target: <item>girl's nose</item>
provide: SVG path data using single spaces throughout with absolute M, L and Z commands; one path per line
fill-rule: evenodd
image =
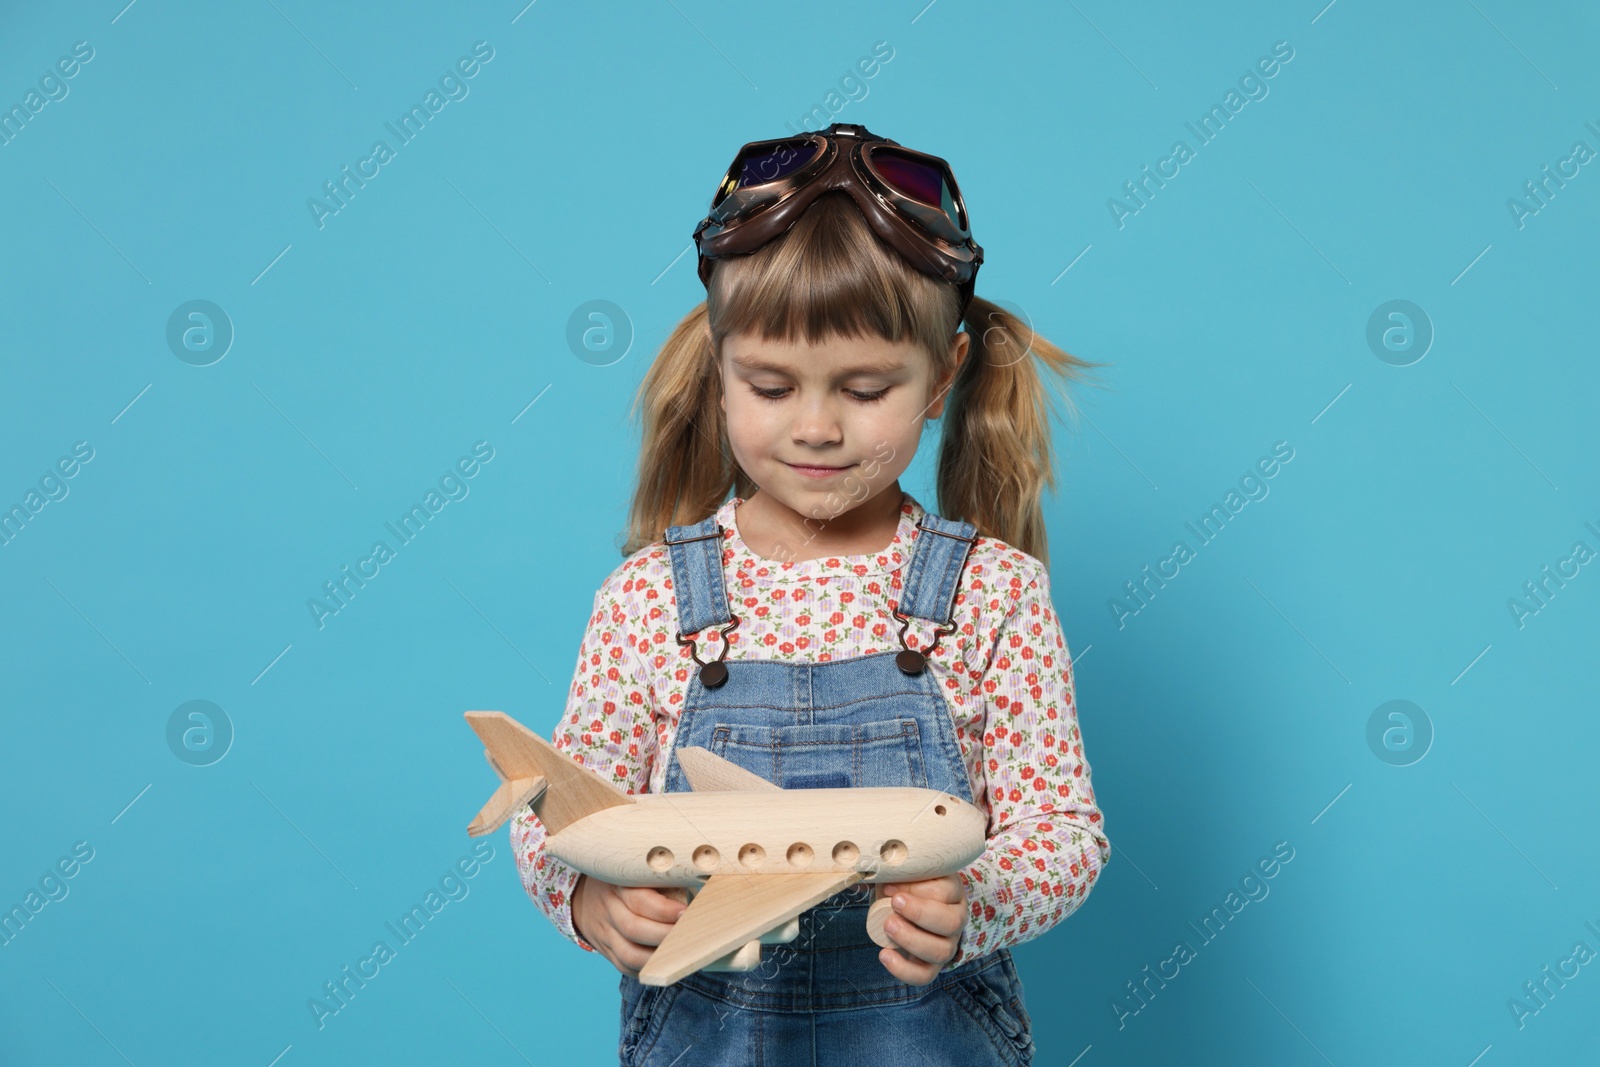
M 822 446 L 839 443 L 842 436 L 840 421 L 832 405 L 822 402 L 806 404 L 799 409 L 791 426 L 791 434 L 795 443 L 813 446 Z

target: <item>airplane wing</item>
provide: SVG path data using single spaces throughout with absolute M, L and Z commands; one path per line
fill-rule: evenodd
M 863 878 L 858 871 L 761 875 L 715 874 L 706 882 L 640 972 L 639 979 L 644 985 L 667 986 L 724 956 Z
M 780 787 L 702 747 L 679 747 L 676 757 L 693 790 L 698 792 L 713 791 L 782 791 Z

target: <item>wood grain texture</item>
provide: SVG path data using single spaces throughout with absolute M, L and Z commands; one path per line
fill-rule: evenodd
M 715 875 L 705 884 L 642 969 L 638 979 L 645 985 L 670 985 L 776 926 L 781 925 L 842 889 L 861 880 L 859 872 L 823 872 L 777 876 Z
M 717 874 L 785 875 L 823 871 L 858 871 L 867 881 L 924 879 L 956 872 L 974 860 L 985 848 L 987 820 L 979 810 L 948 794 L 908 786 L 747 792 L 687 792 L 635 795 L 633 806 L 604 809 L 548 839 L 549 853 L 582 872 L 616 885 L 692 885 Z
M 698 792 L 721 791 L 783 791 L 780 787 L 702 747 L 690 746 L 677 749 L 675 755 L 693 790 Z

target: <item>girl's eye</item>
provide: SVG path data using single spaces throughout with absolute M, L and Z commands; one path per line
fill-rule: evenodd
M 764 389 L 752 386 L 752 391 L 754 395 L 762 399 L 775 402 L 782 399 L 789 391 L 787 387 Z M 868 393 L 852 390 L 845 391 L 855 399 L 862 402 L 873 402 L 883 399 L 889 390 L 888 386 L 876 392 Z

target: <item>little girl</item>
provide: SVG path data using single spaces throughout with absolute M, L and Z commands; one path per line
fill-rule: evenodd
M 1029 1064 L 1032 1031 L 1008 947 L 1037 936 L 1080 907 L 1111 854 L 1078 728 L 1069 653 L 1051 601 L 1040 496 L 1053 479 L 1048 397 L 1037 363 L 1072 380 L 1091 365 L 1030 334 L 1017 318 L 972 293 L 981 255 L 948 164 L 846 123 L 821 132 L 744 146 L 695 234 L 707 299 L 675 328 L 642 382 L 643 442 L 624 561 L 598 590 L 555 745 L 629 792 L 689 789 L 674 751 L 697 744 L 785 788 L 916 786 L 953 792 L 988 813 L 987 850 L 958 875 L 893 885 L 855 886 L 803 914 L 795 941 L 765 948 L 761 966 L 745 973 L 695 973 L 670 986 L 643 986 L 635 977 L 685 906 L 657 889 L 616 887 L 581 875 L 544 851 L 545 829 L 526 808 L 512 823 L 512 846 L 527 892 L 564 935 L 606 957 L 622 974 L 622 1064 Z M 936 515 L 899 487 L 927 421 L 943 416 Z M 884 932 L 896 947 L 878 949 L 864 927 L 874 895 L 893 900 Z

